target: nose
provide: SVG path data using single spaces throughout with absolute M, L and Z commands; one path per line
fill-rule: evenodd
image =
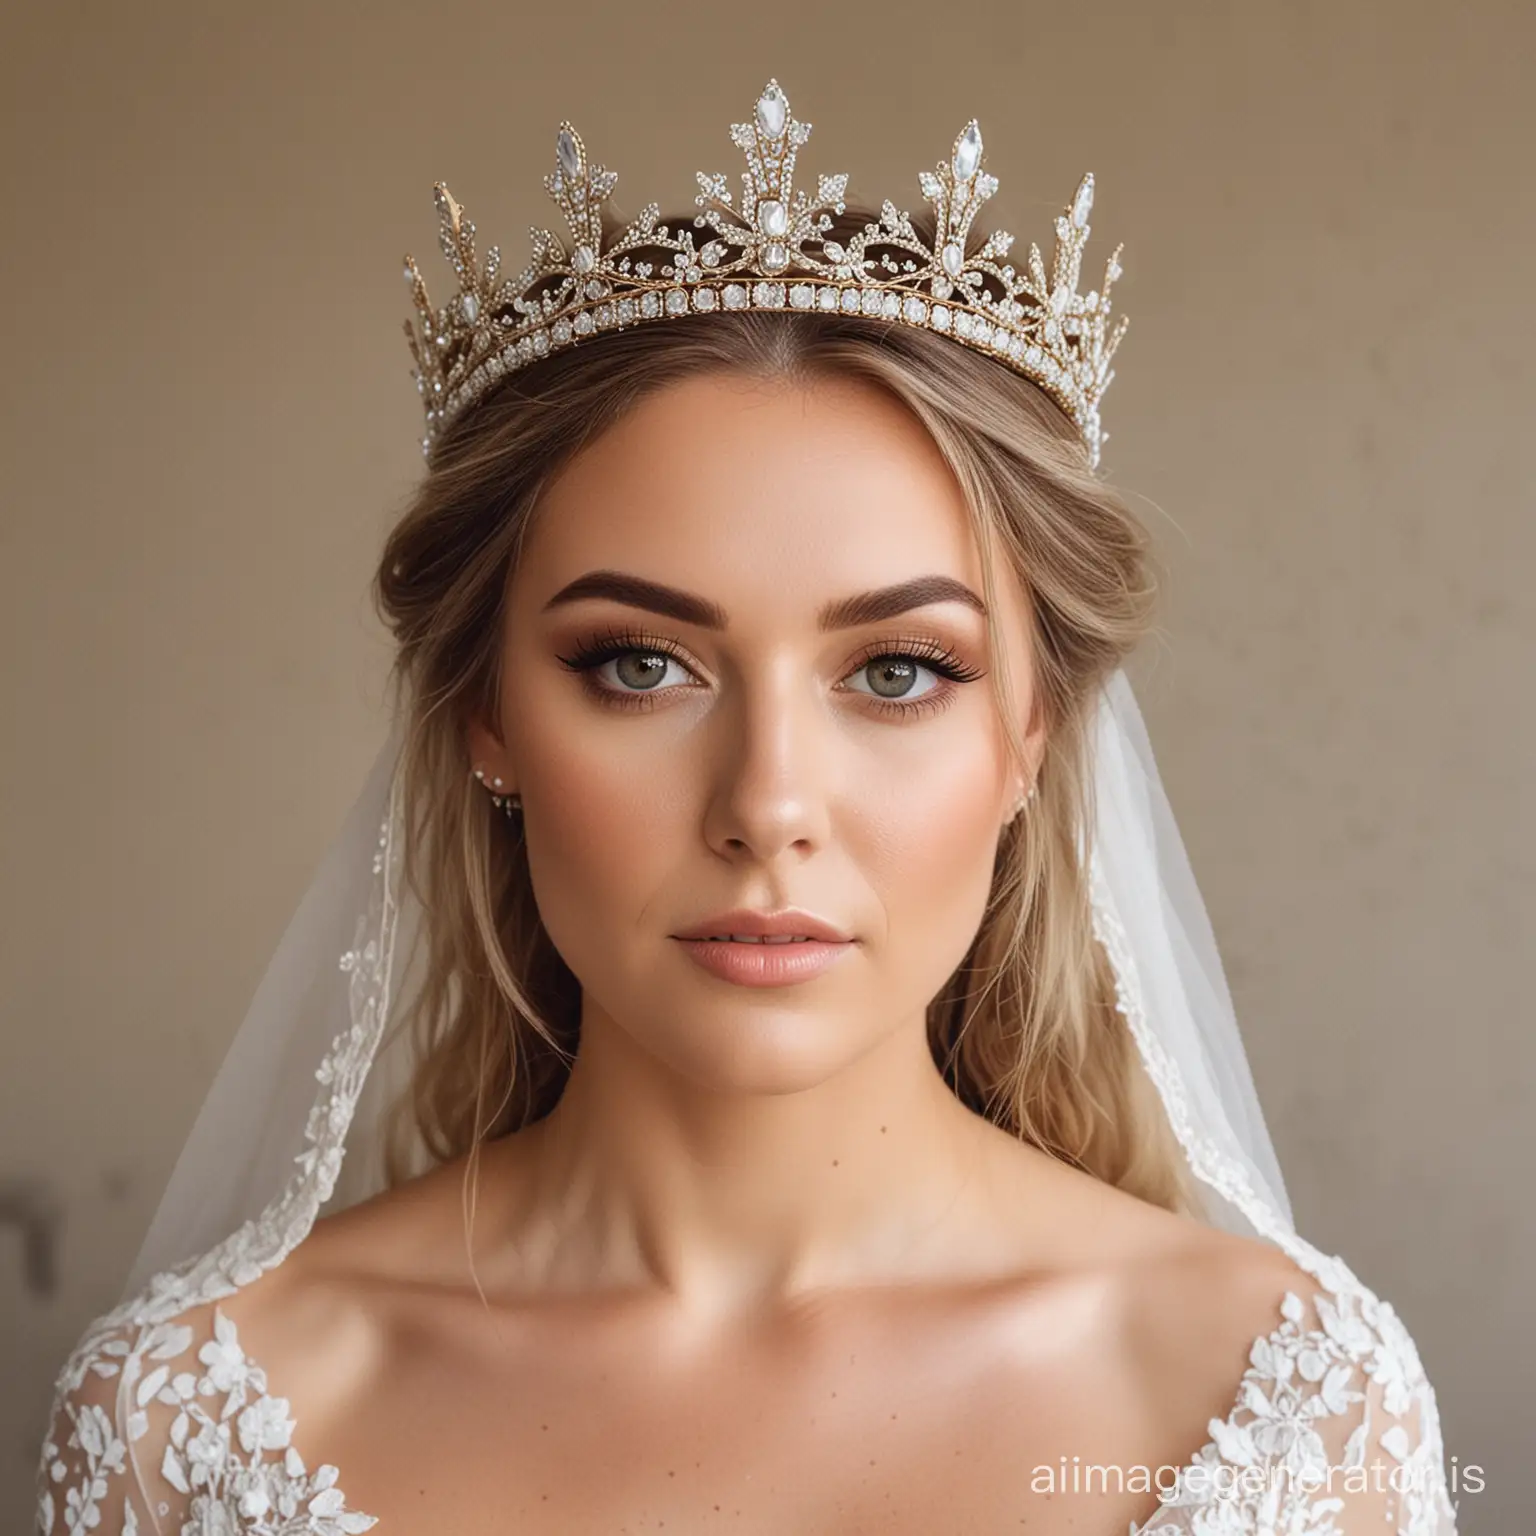
M 750 677 L 740 678 L 714 716 L 711 727 L 718 732 L 704 833 L 711 847 L 730 859 L 767 863 L 782 858 L 788 849 L 805 858 L 827 844 L 835 751 L 834 728 L 827 707 L 802 663 L 786 657 L 774 659 Z

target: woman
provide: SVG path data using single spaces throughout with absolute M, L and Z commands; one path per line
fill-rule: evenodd
M 549 186 L 571 229 L 570 245 L 536 234 L 535 263 L 509 285 L 446 190 L 438 202 L 460 292 L 435 310 L 410 262 L 430 472 L 382 555 L 376 595 L 398 646 L 399 718 L 356 812 L 285 938 L 183 1157 L 121 1306 L 89 1329 L 63 1371 L 42 1463 L 39 1531 L 398 1532 L 765 1531 L 1454 1532 L 1433 1390 L 1392 1308 L 1294 1233 L 1201 911 L 1119 666 L 1148 628 L 1154 586 L 1145 534 L 1095 470 L 1111 353 L 1108 290 L 1076 292 L 1092 182 L 1059 224 L 1055 269 L 1005 267 L 1008 237 L 968 240 L 990 190 L 974 123 L 925 186 L 931 220 L 847 210 L 838 177 L 794 196 L 793 154 L 807 136 L 773 82 L 734 138 L 748 158 L 740 206 L 703 176 L 704 246 L 681 220 L 602 221 L 611 182 L 567 124 Z

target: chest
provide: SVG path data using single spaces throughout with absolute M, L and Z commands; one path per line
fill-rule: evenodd
M 319 1452 L 340 1467 L 350 1506 L 379 1516 L 379 1536 L 575 1536 L 665 1530 L 673 1535 L 723 1531 L 779 1536 L 1027 1530 L 1037 1536 L 1117 1536 L 1157 1509 L 1156 1469 L 1181 1467 L 1204 1440 L 1206 1419 L 1230 1405 L 1195 1392 L 1151 1400 L 1111 1351 L 1063 1349 L 1060 1339 L 864 1332 L 835 1341 L 771 1337 L 726 1348 L 640 1334 L 627 1338 L 581 1336 L 464 1351 L 438 1340 L 399 1352 L 348 1422 L 329 1425 Z

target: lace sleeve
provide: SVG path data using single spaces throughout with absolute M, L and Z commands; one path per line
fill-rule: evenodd
M 1284 1354 L 1293 1361 L 1298 1383 L 1314 1385 L 1322 1457 L 1332 1479 L 1313 1494 L 1312 1512 L 1330 1516 L 1341 1534 L 1390 1531 L 1410 1536 L 1457 1536 L 1455 1510 L 1449 1499 L 1436 1397 L 1410 1333 L 1389 1304 L 1361 1285 L 1357 1291 L 1315 1293 L 1309 1307 L 1287 1305 L 1287 1322 L 1295 1324 L 1298 1345 Z M 1300 1400 L 1305 1407 L 1309 1400 L 1303 1388 Z
M 1198 1532 L 1203 1536 L 1244 1536 L 1282 1531 L 1288 1536 L 1457 1536 L 1456 1514 L 1448 1493 L 1436 1398 L 1410 1335 L 1391 1307 L 1350 1276 L 1351 1284 L 1315 1292 L 1307 1302 L 1293 1290 L 1285 1295 L 1280 1326 L 1253 1344 L 1234 1408 L 1225 1420 L 1210 1420 L 1211 1439 L 1185 1470 L 1157 1513 L 1135 1536 Z
M 126 1325 L 92 1328 L 75 1348 L 58 1379 L 38 1474 L 37 1536 L 137 1536 L 166 1529 L 179 1531 L 190 1518 L 188 1502 L 174 1486 L 159 1487 L 143 1473 L 161 1463 L 171 1444 L 169 1430 L 175 1416 L 160 1412 L 159 1393 L 176 1391 L 188 1378 L 172 1375 L 193 1343 L 193 1328 L 173 1321 L 148 1330 Z
M 103 1320 L 85 1334 L 60 1374 L 38 1474 L 37 1536 L 139 1536 L 195 1530 L 234 1536 L 300 1533 L 310 1536 L 352 1536 L 375 1525 L 375 1518 L 346 1507 L 335 1466 L 321 1465 L 311 1474 L 291 1440 L 295 1426 L 286 1399 L 269 1395 L 264 1371 L 243 1351 L 233 1321 L 213 1303 L 160 1322 Z
M 1359 1385 L 1360 1399 L 1335 1421 L 1320 1419 L 1320 1432 L 1332 1481 L 1313 1492 L 1309 1512 L 1315 1521 L 1331 1517 L 1332 1525 L 1318 1524 L 1318 1531 L 1338 1530 L 1344 1536 L 1395 1531 L 1410 1536 L 1457 1536 L 1455 1513 L 1448 1496 L 1432 1389 L 1426 1380 L 1404 1400 L 1398 1382 L 1368 1375 Z

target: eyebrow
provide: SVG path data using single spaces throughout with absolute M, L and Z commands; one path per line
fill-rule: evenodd
M 725 609 L 710 599 L 645 578 L 613 570 L 595 570 L 580 576 L 559 590 L 543 607 L 545 612 L 582 600 L 604 598 L 707 629 L 725 631 L 730 623 Z M 985 617 L 988 611 L 982 599 L 969 586 L 951 577 L 935 573 L 827 602 L 817 614 L 818 630 L 828 632 L 884 620 L 927 605 L 943 602 L 961 602 Z

